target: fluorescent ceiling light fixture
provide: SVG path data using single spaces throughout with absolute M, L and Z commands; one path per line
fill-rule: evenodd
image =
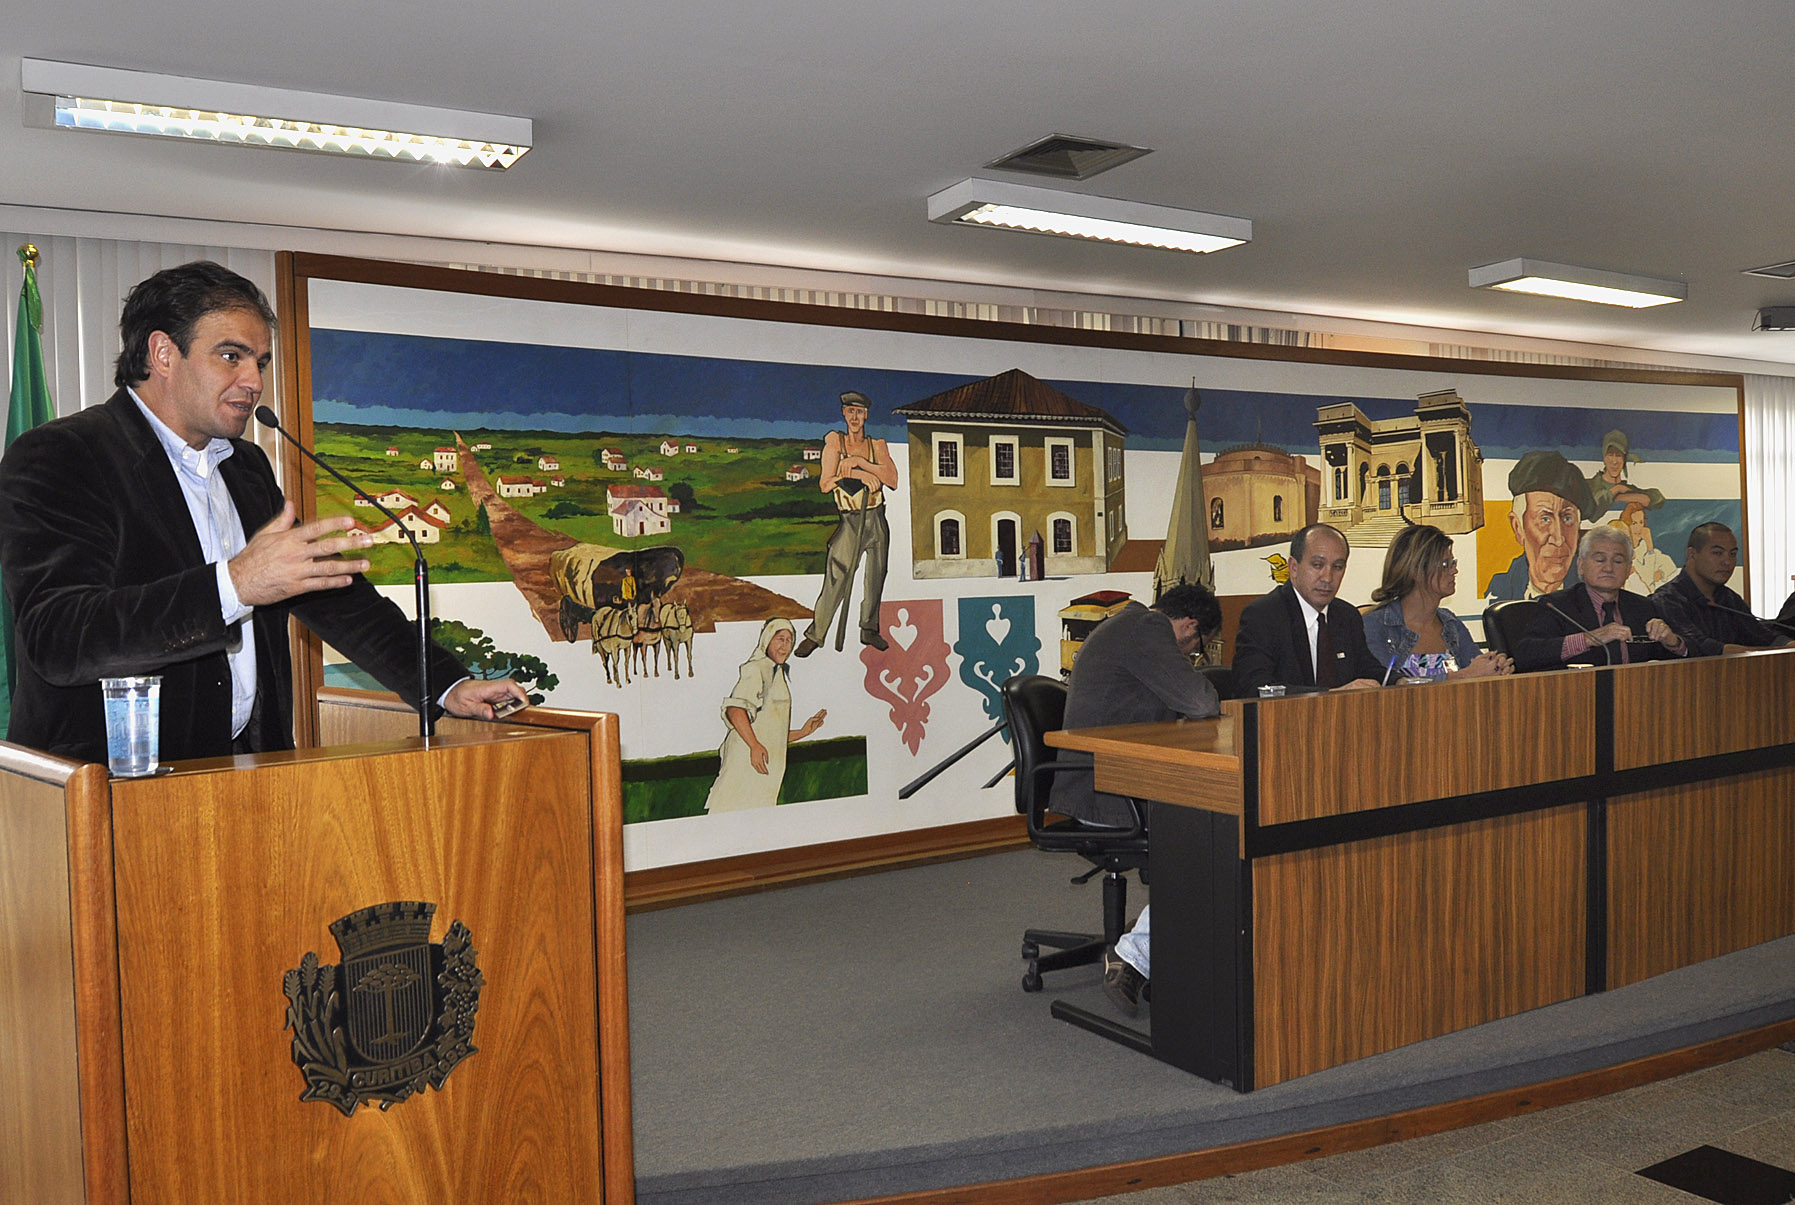
M 968 179 L 928 197 L 928 220 L 945 224 L 971 224 L 1100 241 L 1200 253 L 1206 253 L 1252 240 L 1251 220 L 997 181 Z
M 503 170 L 518 160 L 533 144 L 533 122 L 521 118 L 25 58 L 20 71 L 28 124 L 182 138 L 204 141 Z
M 1685 283 L 1528 259 L 1514 259 L 1469 269 L 1469 286 L 1490 288 L 1635 308 L 1645 308 L 1687 300 L 1688 290 Z

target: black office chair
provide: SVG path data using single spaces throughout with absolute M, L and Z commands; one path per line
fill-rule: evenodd
M 1042 990 L 1042 973 L 1100 962 L 1104 953 L 1126 930 L 1126 872 L 1137 871 L 1146 883 L 1147 837 L 1141 802 L 1128 800 L 1134 811 L 1134 827 L 1127 829 L 1093 827 L 1069 818 L 1049 822 L 1046 815 L 1054 777 L 1063 773 L 1093 773 L 1090 763 L 1057 761 L 1043 739 L 1046 733 L 1062 728 L 1068 687 L 1056 678 L 1028 675 L 1009 678 L 1002 686 L 1002 699 L 1016 761 L 1015 788 L 1017 810 L 1026 816 L 1030 842 L 1043 851 L 1076 853 L 1091 864 L 1091 869 L 1071 881 L 1081 883 L 1103 873 L 1104 930 L 1101 935 L 1029 928 L 1024 935 L 1022 955 L 1027 962 L 1022 988 L 1030 993 Z M 1043 945 L 1054 951 L 1042 955 Z
M 1533 622 L 1542 604 L 1529 600 L 1511 600 L 1491 604 L 1483 614 L 1485 641 L 1491 650 L 1513 658 L 1516 642 L 1529 624 Z
M 1216 691 L 1218 700 L 1225 700 L 1235 697 L 1235 680 L 1231 665 L 1202 665 L 1195 668 L 1201 675 L 1208 679 Z

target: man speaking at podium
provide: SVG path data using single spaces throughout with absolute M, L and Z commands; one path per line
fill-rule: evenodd
M 271 355 L 272 309 L 255 284 L 215 263 L 197 262 L 162 271 L 133 287 L 123 307 L 115 392 L 107 402 L 33 429 L 16 440 L 0 463 L 0 570 L 14 615 L 17 674 L 8 739 L 68 758 L 104 762 L 107 754 L 100 678 L 161 674 L 160 759 L 168 761 L 292 748 L 289 612 L 416 707 L 418 664 L 416 628 L 361 575 L 370 562 L 349 556 L 374 542 L 346 516 L 301 523 L 280 492 L 265 453 L 241 437 L 261 395 Z M 490 719 L 493 703 L 525 696 L 515 682 L 473 680 L 447 651 L 429 646 L 429 694 L 449 714 Z

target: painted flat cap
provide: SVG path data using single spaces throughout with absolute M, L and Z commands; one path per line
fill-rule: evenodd
M 1575 504 L 1584 520 L 1594 520 L 1598 514 L 1593 495 L 1584 476 L 1558 451 L 1536 451 L 1525 453 L 1511 471 L 1508 480 L 1510 495 L 1515 498 L 1529 492 L 1548 492 Z

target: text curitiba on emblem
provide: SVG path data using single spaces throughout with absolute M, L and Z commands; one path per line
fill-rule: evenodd
M 326 1101 L 348 1116 L 362 1103 L 378 1102 L 383 1111 L 428 1086 L 440 1089 L 454 1067 L 478 1049 L 471 1043 L 480 990 L 484 985 L 469 930 L 458 920 L 451 923 L 440 944 L 428 941 L 436 904 L 418 901 L 389 901 L 354 911 L 329 925 L 341 953 L 340 965 L 321 965 L 315 952 L 306 952 L 299 967 L 285 972 L 286 1026 L 293 1031 L 292 1056 L 308 1084 L 300 1099 Z

